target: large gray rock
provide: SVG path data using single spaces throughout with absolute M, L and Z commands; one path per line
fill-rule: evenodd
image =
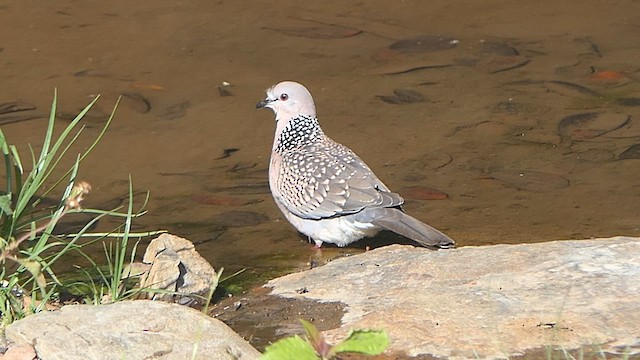
M 390 349 L 414 356 L 421 354 L 458 358 L 502 358 L 547 345 L 557 345 L 569 350 L 587 344 L 597 344 L 605 351 L 620 351 L 630 345 L 633 352 L 640 352 L 640 239 L 618 237 L 609 239 L 547 242 L 534 244 L 469 247 L 435 252 L 421 248 L 395 245 L 336 260 L 322 267 L 272 280 L 266 285 L 273 288 L 272 293 L 286 297 L 314 299 L 323 302 L 341 301 L 347 305 L 342 327 L 324 333 L 333 341 L 344 337 L 350 328 L 379 328 L 388 330 L 391 340 Z
M 157 301 L 139 300 L 137 301 L 125 301 L 107 305 L 72 305 L 63 307 L 60 311 L 37 313 L 7 327 L 5 335 L 14 346 L 29 344 L 35 348 L 39 359 L 46 360 L 74 360 L 149 359 L 178 360 L 191 359 L 224 360 L 237 359 L 244 360 L 257 359 L 261 354 L 223 323 L 200 312 L 184 306 Z

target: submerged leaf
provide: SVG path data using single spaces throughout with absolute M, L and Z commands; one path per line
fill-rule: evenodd
M 615 130 L 619 129 L 628 124 L 631 118 L 629 115 L 612 113 L 589 112 L 573 114 L 565 117 L 558 123 L 557 132 L 560 136 L 564 144 L 570 145 L 575 140 L 584 140 L 598 137 Z
M 362 30 L 348 28 L 335 25 L 316 24 L 312 26 L 292 27 L 262 27 L 265 29 L 275 31 L 291 37 L 299 37 L 311 39 L 321 39 L 325 40 L 334 39 L 340 39 L 352 37 L 361 34 Z
M 435 35 L 423 35 L 417 37 L 399 40 L 390 45 L 389 48 L 396 51 L 408 53 L 427 52 L 432 52 L 445 50 L 453 48 L 458 44 L 457 40 L 448 37 Z
M 388 96 L 378 95 L 377 97 L 386 102 L 392 104 L 402 104 L 422 102 L 425 101 L 424 95 L 417 91 L 409 89 L 394 89 L 394 96 Z
M 628 148 L 617 157 L 620 159 L 640 159 L 640 144 L 635 144 Z
M 295 336 L 282 339 L 269 346 L 267 346 L 264 353 L 260 359 L 263 360 L 321 360 L 310 344 L 297 335 Z

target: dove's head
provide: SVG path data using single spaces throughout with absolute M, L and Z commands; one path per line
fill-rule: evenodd
M 284 81 L 266 90 L 266 98 L 255 106 L 258 108 L 269 108 L 273 110 L 276 117 L 276 121 L 281 122 L 286 122 L 293 118 L 302 115 L 315 118 L 316 114 L 315 105 L 312 97 L 309 91 L 302 85 L 298 83 L 290 81 Z

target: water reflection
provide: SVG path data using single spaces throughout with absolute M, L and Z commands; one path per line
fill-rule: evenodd
M 389 2 L 301 4 L 287 1 L 248 7 L 240 2 L 187 2 L 167 3 L 118 1 L 106 3 L 46 3 L 27 11 L 15 4 L 0 6 L 0 20 L 4 24 L 0 47 L 2 91 L 0 122 L 5 133 L 26 155 L 27 143 L 39 144 L 54 86 L 59 88 L 61 118 L 67 118 L 100 92 L 104 97 L 88 117 L 87 135 L 97 132 L 119 94 L 124 98 L 106 138 L 84 164 L 82 175 L 95 189 L 86 205 L 109 204 L 127 191 L 127 177 L 131 173 L 136 189 L 151 191 L 150 212 L 137 225 L 148 230 L 162 228 L 197 242 L 199 251 L 215 265 L 234 269 L 246 267 L 257 273 L 280 265 L 304 267 L 312 256 L 306 244 L 282 218 L 271 199 L 265 183 L 274 124 L 270 114 L 253 112 L 266 87 L 285 79 L 301 81 L 314 93 L 321 123 L 327 133 L 359 154 L 392 189 L 430 188 L 448 196 L 433 201 L 407 191 L 407 212 L 454 237 L 460 246 L 619 235 L 640 235 L 638 189 L 640 129 L 639 36 L 637 22 L 638 4 L 628 0 L 613 6 L 576 2 L 537 4 L 505 1 L 486 6 L 473 2 Z M 326 257 L 363 250 L 361 245 L 346 249 L 326 249 Z M 371 243 L 401 240 L 386 233 Z

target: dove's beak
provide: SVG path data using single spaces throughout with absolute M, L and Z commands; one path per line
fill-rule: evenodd
M 274 100 L 271 100 L 267 98 L 267 99 L 264 100 L 257 103 L 256 106 L 257 109 L 261 108 L 268 107 L 268 105 Z

